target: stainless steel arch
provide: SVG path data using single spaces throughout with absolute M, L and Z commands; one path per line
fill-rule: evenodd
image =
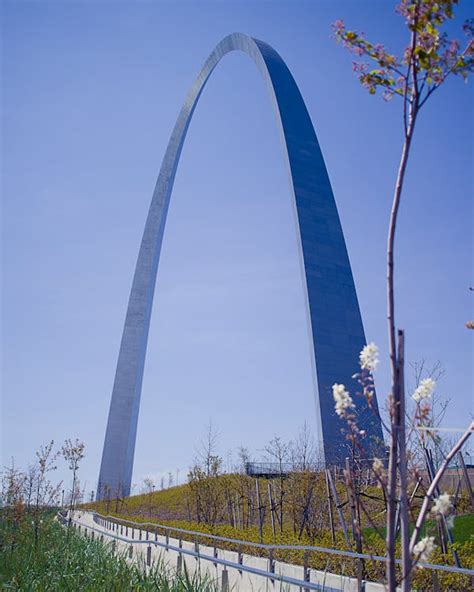
M 141 390 L 150 319 L 160 252 L 170 198 L 181 151 L 193 112 L 210 74 L 224 55 L 235 50 L 243 51 L 253 59 L 267 84 L 283 140 L 291 181 L 300 247 L 300 256 L 309 325 L 317 419 L 325 458 L 328 463 L 339 462 L 345 455 L 345 438 L 341 432 L 342 423 L 335 413 L 331 387 L 334 382 L 353 385 L 352 376 L 357 367 L 358 353 L 366 341 L 350 265 L 338 214 L 327 172 L 313 126 L 300 92 L 288 68 L 277 52 L 267 44 L 243 34 L 235 33 L 223 39 L 205 62 L 184 103 L 169 141 L 155 188 L 145 227 L 133 280 L 120 349 L 106 432 L 97 492 L 99 500 L 109 494 L 129 495 L 132 472 Z M 379 419 L 360 402 L 357 407 L 367 432 L 366 445 L 381 447 L 382 435 Z

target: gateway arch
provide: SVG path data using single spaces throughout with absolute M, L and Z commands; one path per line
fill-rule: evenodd
M 149 209 L 132 284 L 120 348 L 108 419 L 96 497 L 101 500 L 108 495 L 128 496 L 130 491 L 142 382 L 150 321 L 159 259 L 169 204 L 179 159 L 188 128 L 197 103 L 209 77 L 220 60 L 230 51 L 243 51 L 254 61 L 267 85 L 282 138 L 289 171 L 309 332 L 319 440 L 327 464 L 339 464 L 347 454 L 347 441 L 342 431 L 344 424 L 335 413 L 331 386 L 337 381 L 355 390 L 356 384 L 352 377 L 358 366 L 358 355 L 365 343 L 365 336 L 348 255 L 334 198 L 323 158 L 311 120 L 297 85 L 284 61 L 272 47 L 261 41 L 236 32 L 223 39 L 207 59 L 188 94 L 179 115 L 167 147 Z M 366 406 L 364 398 L 355 397 L 360 424 L 368 434 L 363 442 L 368 452 L 373 447 L 380 449 L 383 443 L 380 419 Z

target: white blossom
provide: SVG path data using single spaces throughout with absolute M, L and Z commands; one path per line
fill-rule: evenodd
M 384 466 L 382 460 L 378 458 L 375 458 L 373 462 L 372 469 L 373 467 L 374 472 L 378 474 L 383 470 Z
M 433 552 L 436 546 L 434 542 L 434 537 L 426 537 L 422 539 L 415 545 L 413 549 L 413 553 L 415 557 L 418 561 L 426 561 Z
M 436 382 L 431 378 L 428 378 L 421 380 L 419 385 L 414 392 L 411 398 L 418 403 L 423 399 L 430 398 L 436 386 Z
M 360 367 L 371 372 L 375 371 L 377 366 L 379 362 L 378 356 L 379 352 L 378 347 L 372 342 L 366 345 L 365 345 L 359 355 Z
M 451 513 L 452 507 L 450 496 L 448 493 L 443 493 L 435 499 L 434 504 L 432 508 L 432 514 L 439 514 L 445 516 L 449 515 Z
M 335 402 L 335 410 L 337 414 L 341 417 L 344 415 L 346 410 L 355 407 L 350 394 L 346 390 L 344 385 L 335 383 L 332 387 L 332 391 Z

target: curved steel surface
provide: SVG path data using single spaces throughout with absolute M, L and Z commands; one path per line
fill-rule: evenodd
M 168 144 L 151 202 L 135 270 L 120 348 L 106 432 L 97 492 L 99 500 L 107 495 L 129 495 L 132 472 L 142 381 L 150 320 L 159 259 L 171 193 L 182 148 L 191 119 L 200 96 L 210 75 L 223 56 L 232 51 L 241 50 L 253 59 L 267 84 L 281 134 L 290 175 L 290 186 L 292 191 L 309 330 L 319 441 L 327 463 L 340 463 L 347 453 L 345 436 L 341 432 L 343 424 L 335 413 L 331 387 L 334 382 L 342 383 L 349 387 L 355 386 L 352 376 L 358 366 L 358 354 L 366 342 L 355 288 L 343 234 L 328 175 L 312 123 L 300 92 L 288 68 L 277 52 L 266 43 L 236 32 L 223 39 L 207 59 L 185 100 Z M 368 432 L 364 445 L 380 447 L 383 441 L 380 422 L 361 399 L 357 404 L 361 425 Z

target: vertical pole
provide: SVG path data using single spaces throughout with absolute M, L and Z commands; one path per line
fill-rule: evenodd
M 399 463 L 398 467 L 400 483 L 400 499 L 394 526 L 394 534 L 396 540 L 398 515 L 400 517 L 401 539 L 402 577 L 402 590 L 405 592 L 411 590 L 412 559 L 410 554 L 409 513 L 408 488 L 408 462 L 406 448 L 406 422 L 404 365 L 405 355 L 405 340 L 404 331 L 398 330 L 398 350 L 396 363 L 398 376 L 399 413 L 398 416 L 398 437 Z
M 240 496 L 236 495 L 236 519 L 237 520 L 236 524 L 238 528 L 242 528 L 241 520 L 240 515 L 240 506 L 239 497 Z
M 460 450 L 458 453 L 458 457 L 460 461 L 461 468 L 463 473 L 465 484 L 470 502 L 471 507 L 474 507 L 474 496 L 470 481 L 469 476 L 467 469 L 462 452 Z
M 222 592 L 229 592 L 229 577 L 227 569 L 226 570 L 225 566 L 222 572 Z
M 272 489 L 271 484 L 272 483 L 268 482 L 268 494 L 270 507 L 271 519 L 271 523 L 274 542 L 276 541 L 276 534 L 275 515 L 275 510 L 273 498 L 272 493 Z
M 442 547 L 443 553 L 447 553 L 447 548 L 446 539 L 451 546 L 451 550 L 456 567 L 462 567 L 456 550 L 452 546 L 454 542 L 451 528 L 449 527 L 445 516 L 441 516 L 441 523 L 438 521 L 438 525 L 440 536 L 440 540 Z M 425 452 L 426 462 L 430 482 L 434 479 L 435 469 L 431 455 L 429 450 L 425 446 L 424 450 Z M 435 493 L 436 497 L 440 495 L 440 491 L 439 487 L 436 487 Z M 446 538 L 444 535 L 446 532 Z
M 325 476 L 326 486 L 328 501 L 328 513 L 331 532 L 332 539 L 332 543 L 335 544 L 336 540 L 335 533 L 333 513 L 332 506 L 332 496 L 331 489 L 329 484 L 328 469 L 325 469 Z
M 354 483 L 349 458 L 346 458 L 346 476 L 345 483 L 349 502 L 351 519 L 353 540 L 355 541 L 356 549 L 357 553 L 362 553 L 362 544 L 358 522 L 354 488 Z M 358 571 L 357 575 L 358 585 L 358 590 L 361 591 L 363 586 L 362 582 L 364 578 L 364 563 L 362 559 L 358 559 Z
M 179 553 L 177 559 L 177 570 L 176 570 L 178 575 L 181 574 L 182 568 L 182 555 L 183 554 Z
M 259 530 L 260 542 L 263 543 L 263 539 L 262 520 L 262 511 L 260 494 L 259 487 L 259 482 L 257 477 L 255 481 L 256 487 L 256 496 L 258 507 Z
M 304 554 L 304 578 L 303 578 L 305 582 L 310 582 L 310 578 L 309 559 L 309 555 L 308 551 L 305 551 Z M 309 592 L 309 588 L 304 588 L 304 592 Z
M 339 519 L 346 543 L 349 549 L 353 549 L 348 535 L 346 524 L 342 510 L 342 506 L 340 503 L 338 494 L 330 471 L 328 469 L 328 476 L 329 482 L 335 502 L 336 507 L 338 514 Z
M 146 560 L 147 566 L 150 566 L 151 564 L 151 545 L 148 545 L 147 550 L 147 556 Z
M 267 570 L 271 573 L 275 573 L 275 569 L 274 552 L 273 548 L 270 548 L 269 553 L 269 570 Z M 273 579 L 271 579 L 271 583 L 273 584 L 275 580 Z

